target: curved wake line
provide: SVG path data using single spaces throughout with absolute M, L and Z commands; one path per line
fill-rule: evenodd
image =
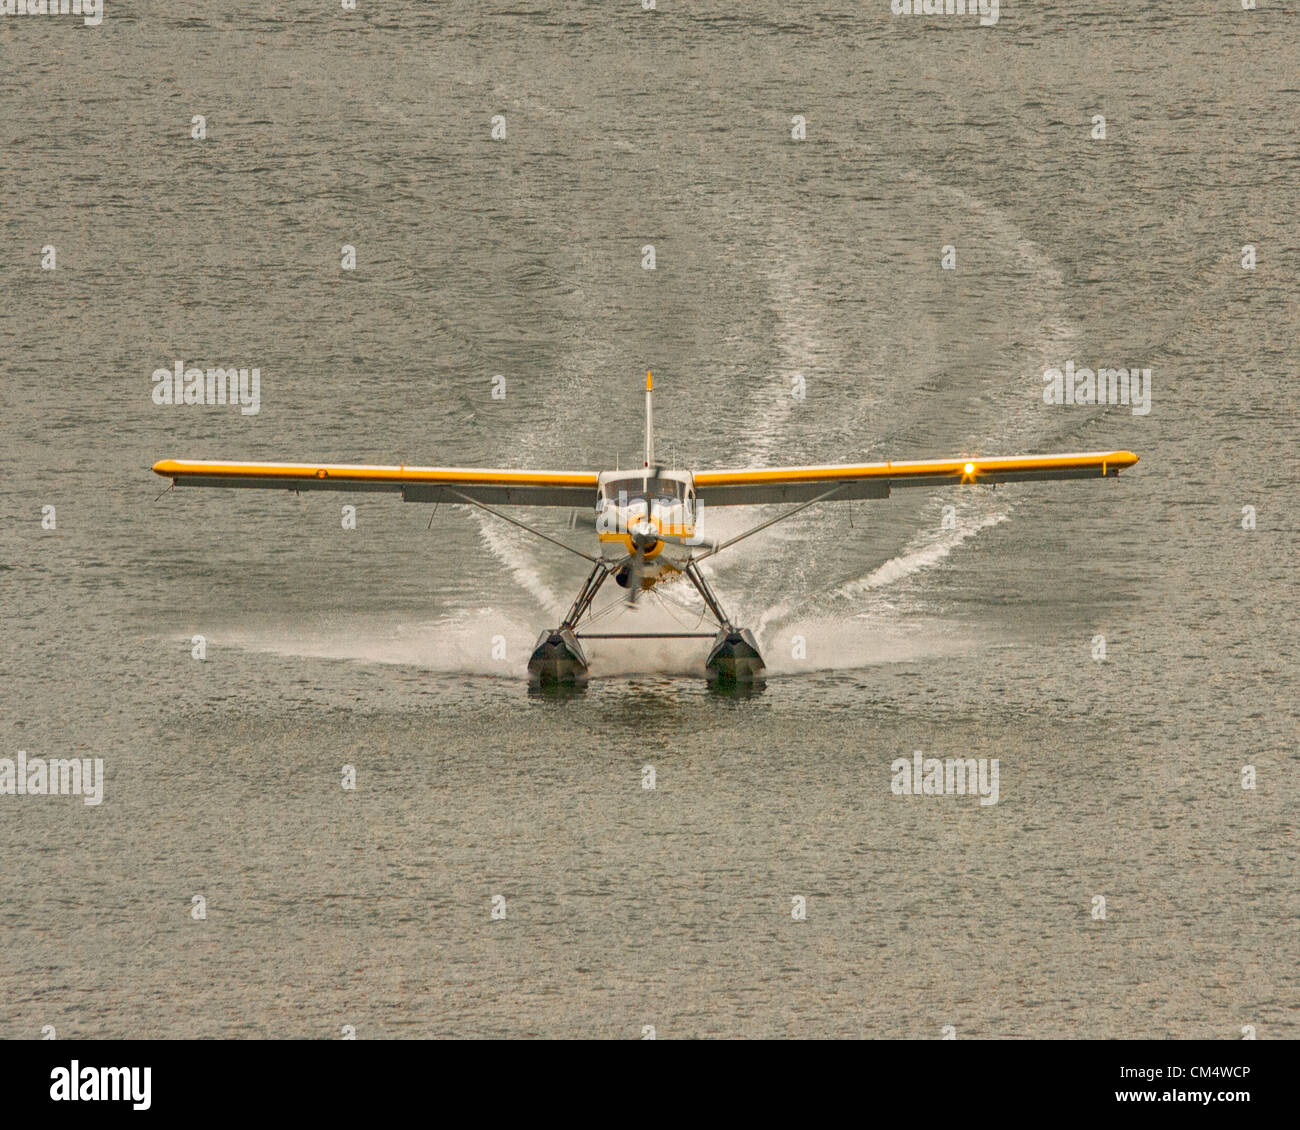
M 852 601 L 880 589 L 906 581 L 937 566 L 962 545 L 983 531 L 1009 520 L 1014 506 L 1010 503 L 1006 508 L 975 518 L 960 519 L 958 528 L 939 537 L 917 536 L 905 546 L 902 552 L 878 566 L 865 576 L 846 582 L 818 599 L 818 607 L 807 609 L 807 601 L 796 603 L 783 602 L 773 606 L 763 613 L 755 630 L 761 637 L 768 629 L 788 626 L 794 616 L 814 614 L 837 602 Z M 862 609 L 855 615 L 864 616 L 869 610 Z
M 945 559 L 957 548 L 984 530 L 998 525 L 1010 518 L 1010 507 L 959 527 L 950 537 L 933 540 L 914 539 L 901 554 L 883 563 L 866 576 L 844 584 L 830 594 L 830 600 L 850 599 L 876 589 L 895 583 L 930 569 Z
M 480 537 L 490 551 L 509 572 L 512 578 L 538 602 L 549 616 L 560 617 L 568 607 L 543 579 L 534 564 L 535 555 L 530 554 L 521 546 L 522 538 L 517 539 L 505 530 L 502 521 L 474 507 L 468 507 L 478 522 Z
M 827 605 L 857 599 L 926 572 L 946 559 L 953 551 L 985 530 L 1009 521 L 1015 502 L 976 499 L 973 509 L 986 511 L 977 517 L 964 512 L 958 516 L 958 529 L 938 536 L 920 535 L 913 538 L 900 553 L 859 578 L 841 585 L 823 599 Z M 1018 226 L 995 207 L 958 188 L 932 184 L 933 189 L 951 196 L 965 212 L 979 216 L 1033 272 L 1039 290 L 1059 294 L 1065 286 L 1062 271 Z M 1035 345 L 1034 365 L 1041 363 L 1078 336 L 1078 330 L 1058 299 L 1056 315 L 1045 311 Z M 1036 411 L 1037 389 L 1032 397 L 1022 397 L 1013 406 L 998 441 L 1012 444 L 1028 442 L 1041 431 L 1042 418 Z M 769 625 L 780 626 L 800 611 L 802 605 L 783 603 L 768 610 L 760 619 L 757 631 L 764 632 Z M 867 608 L 857 614 L 867 615 Z

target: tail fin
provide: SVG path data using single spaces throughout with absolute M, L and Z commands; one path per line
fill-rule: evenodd
M 651 468 L 655 466 L 653 427 L 652 386 L 652 377 L 651 372 L 647 371 L 645 399 L 646 426 L 645 437 L 645 468 Z

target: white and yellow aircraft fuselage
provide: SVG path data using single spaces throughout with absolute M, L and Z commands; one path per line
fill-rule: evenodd
M 646 427 L 645 457 L 641 469 L 600 472 L 286 463 L 247 463 L 166 459 L 152 468 L 176 485 L 385 492 L 399 493 L 403 501 L 459 503 L 476 506 L 588 560 L 593 568 L 563 622 L 540 636 L 528 666 L 533 683 L 585 683 L 588 665 L 580 640 L 594 638 L 648 639 L 669 636 L 709 636 L 714 642 L 704 667 L 711 681 L 720 685 L 761 681 L 765 669 L 752 633 L 733 624 L 699 568 L 700 561 L 818 502 L 889 498 L 893 489 L 1090 478 L 1114 478 L 1139 459 L 1128 451 L 996 457 L 963 456 L 940 460 L 775 467 L 696 472 L 662 468 L 654 456 L 652 377 L 647 373 L 645 393 Z M 598 591 L 610 576 L 628 591 L 629 601 L 666 579 L 684 577 L 694 586 L 717 623 L 716 631 L 697 633 L 591 633 L 578 630 Z M 594 508 L 598 552 L 590 554 L 497 509 L 498 505 Z M 696 533 L 705 507 L 790 503 L 794 506 L 720 544 L 708 543 Z
M 624 587 L 630 587 L 631 563 L 638 562 L 636 572 L 644 589 L 661 579 L 681 573 L 691 561 L 693 549 L 703 541 L 696 537 L 697 502 L 692 473 L 685 471 L 645 468 L 640 473 L 621 471 L 599 473 L 595 519 L 601 558 L 615 568 L 615 580 Z

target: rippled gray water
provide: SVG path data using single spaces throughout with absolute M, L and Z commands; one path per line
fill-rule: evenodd
M 98 29 L 68 17 L 0 17 L 0 756 L 103 758 L 106 799 L 0 796 L 0 1035 L 333 1037 L 464 1036 L 829 1036 L 998 1037 L 1296 1037 L 1296 280 L 1300 32 L 1286 5 L 1002 4 L 999 22 L 891 16 L 886 0 L 811 11 L 788 3 L 516 4 L 193 5 L 108 2 Z M 718 558 L 717 592 L 758 633 L 774 678 L 749 700 L 710 696 L 694 648 L 601 647 L 585 696 L 530 699 L 522 674 L 528 646 L 580 586 L 583 563 L 484 515 L 370 497 L 163 490 L 148 466 L 162 456 L 597 468 L 638 459 L 643 370 L 656 371 L 658 448 L 685 467 L 1131 448 L 1143 461 L 1120 481 L 902 493 L 883 503 L 810 510 Z M 176 362 L 260 367 L 261 411 L 153 405 L 149 373 Z M 1041 372 L 1065 364 L 1151 367 L 1152 412 L 1043 405 Z M 925 755 L 1000 759 L 1001 800 L 893 795 L 890 762 Z M 695 626 L 696 604 L 671 589 L 636 622 Z M 753 514 L 723 513 L 713 531 L 741 530 Z M 356 531 L 341 529 L 341 503 L 358 503 Z

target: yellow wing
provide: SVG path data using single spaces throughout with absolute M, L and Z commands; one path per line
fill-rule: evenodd
M 1138 462 L 1138 455 L 1128 451 L 1000 457 L 965 457 L 920 461 L 727 470 L 695 473 L 696 496 L 708 506 L 810 501 L 833 490 L 827 501 L 888 497 L 892 488 L 957 484 L 991 484 L 1008 482 L 1113 477 Z
M 400 493 L 405 502 L 464 502 L 467 497 L 477 503 L 567 507 L 596 505 L 597 473 L 585 472 L 398 466 L 338 465 L 291 463 L 253 463 L 171 460 L 158 461 L 152 468 L 156 474 L 172 479 L 175 485 L 297 490 L 380 491 Z

